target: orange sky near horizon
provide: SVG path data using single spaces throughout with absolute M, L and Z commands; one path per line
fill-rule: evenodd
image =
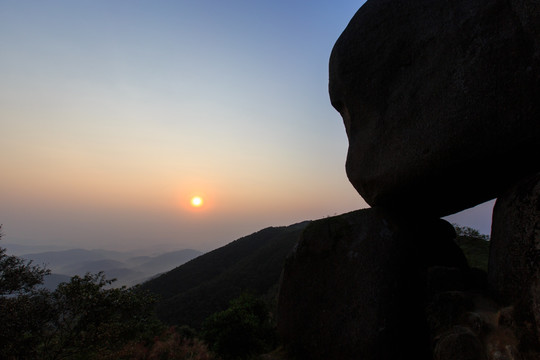
M 327 92 L 328 60 L 333 44 L 363 1 L 325 1 L 223 2 L 211 0 L 193 2 L 158 0 L 150 2 L 97 0 L 90 2 L 21 0 L 16 2 L 0 1 L 0 155 L 0 216 L 5 242 L 87 248 L 129 249 L 146 248 L 154 244 L 208 251 L 268 226 L 280 226 L 347 212 L 367 206 L 348 181 L 345 171 L 347 139 L 340 115 L 331 107 Z M 484 207 L 463 225 L 479 225 L 484 234 L 489 225 Z M 204 198 L 204 205 L 196 209 L 189 204 L 195 194 Z

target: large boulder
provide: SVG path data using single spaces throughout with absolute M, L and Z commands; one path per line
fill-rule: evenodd
M 540 161 L 530 161 L 523 167 L 523 158 L 539 159 L 540 151 L 540 14 L 538 0 L 368 0 L 356 14 L 336 43 L 331 55 L 329 91 L 332 103 L 343 117 L 349 141 L 349 149 L 346 167 L 349 179 L 360 194 L 370 205 L 408 212 L 415 210 L 441 216 L 451 214 L 496 197 L 517 179 L 540 170 Z
M 367 209 L 313 222 L 305 229 L 297 246 L 286 262 L 281 283 L 278 306 L 278 329 L 288 351 L 297 359 L 362 359 L 366 360 L 399 359 L 426 359 L 430 357 L 428 329 L 425 314 L 427 269 L 436 265 L 466 269 L 467 265 L 462 253 L 453 241 L 455 233 L 450 224 L 440 219 L 410 219 L 406 224 L 391 221 L 377 209 Z
M 494 209 L 488 275 L 489 285 L 500 302 L 514 307 L 514 315 L 519 336 L 520 346 L 526 350 L 540 352 L 540 203 L 540 173 L 519 182 L 498 199 Z

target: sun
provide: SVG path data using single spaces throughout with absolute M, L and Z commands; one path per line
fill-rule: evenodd
M 203 204 L 203 199 L 199 196 L 196 196 L 192 197 L 190 202 L 193 207 L 201 207 Z

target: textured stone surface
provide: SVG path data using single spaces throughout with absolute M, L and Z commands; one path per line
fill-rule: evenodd
M 472 299 L 467 293 L 459 291 L 447 291 L 436 294 L 427 305 L 426 310 L 426 315 L 428 324 L 432 337 L 440 336 L 440 334 L 447 331 L 458 323 L 458 321 L 462 315 L 474 309 L 474 305 Z
M 487 360 L 484 350 L 480 341 L 476 335 L 467 328 L 458 326 L 456 326 L 443 335 L 437 345 L 434 352 L 434 360 Z
M 535 44 L 535 49 L 537 53 L 540 48 L 540 1 L 536 0 L 510 0 L 509 2 L 513 10 L 518 17 L 525 30 L 525 32 L 530 39 L 531 42 L 532 40 Z
M 395 359 L 408 358 L 423 359 L 428 357 L 429 345 L 424 309 L 427 271 L 428 267 L 440 265 L 458 267 L 463 266 L 463 255 L 452 240 L 455 235 L 449 223 L 436 219 L 412 222 L 402 225 L 391 223 L 376 209 L 368 209 L 317 221 L 306 228 L 294 252 L 286 261 L 280 290 L 278 310 L 278 328 L 288 350 L 299 359 Z
M 330 95 L 332 103 L 343 117 L 349 140 L 349 149 L 346 168 L 350 181 L 370 205 L 408 211 L 417 210 L 442 216 L 456 212 L 495 197 L 517 179 L 540 169 L 540 161 L 527 162 L 525 167 L 520 159 L 529 158 L 538 159 L 540 152 L 540 57 L 539 48 L 540 8 L 538 0 L 454 0 L 368 0 L 357 13 L 336 43 L 330 59 Z
M 521 346 L 530 347 L 540 350 L 540 216 L 540 173 L 519 182 L 498 199 L 494 208 L 488 277 L 489 285 L 497 295 L 500 301 L 514 306 L 514 316 L 518 327 L 522 328 L 523 332 L 520 336 Z

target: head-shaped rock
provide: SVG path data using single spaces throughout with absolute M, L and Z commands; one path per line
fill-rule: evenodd
M 346 167 L 349 179 L 360 194 L 372 206 L 422 211 L 439 216 L 451 214 L 495 197 L 517 179 L 540 168 L 540 15 L 530 16 L 540 13 L 540 6 L 533 0 L 518 0 L 516 5 L 504 0 L 369 0 L 358 12 L 335 44 L 330 61 L 330 95 L 332 104 L 343 116 L 349 142 L 349 148 Z

